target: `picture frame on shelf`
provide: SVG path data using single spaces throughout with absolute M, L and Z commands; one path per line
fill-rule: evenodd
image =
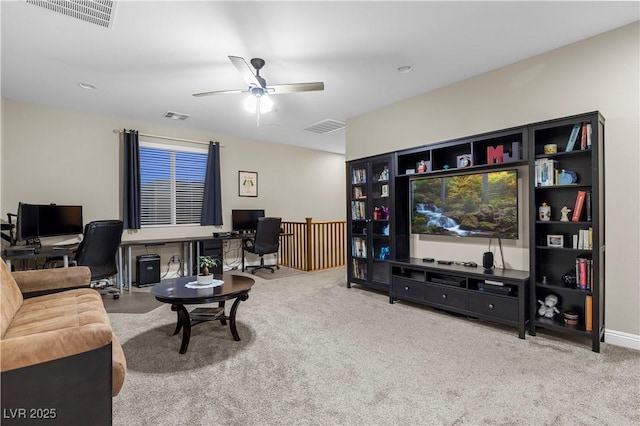
M 562 235 L 547 235 L 547 246 L 550 247 L 560 247 L 560 248 L 564 247 L 564 236 Z
M 243 171 L 239 171 L 239 197 L 258 197 L 258 172 Z
M 389 186 L 386 184 L 385 184 L 381 186 L 381 197 L 388 197 L 389 195 Z

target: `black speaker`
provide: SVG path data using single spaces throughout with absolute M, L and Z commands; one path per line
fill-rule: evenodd
M 489 270 L 493 269 L 494 263 L 494 257 L 492 252 L 485 252 L 483 255 L 483 260 L 482 264 L 485 270 Z
M 135 285 L 138 287 L 153 285 L 160 282 L 160 256 L 156 254 L 152 254 L 148 255 L 141 255 L 136 257 L 136 281 Z

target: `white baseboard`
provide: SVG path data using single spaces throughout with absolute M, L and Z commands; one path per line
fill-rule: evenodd
M 640 336 L 622 332 L 613 330 L 605 329 L 605 342 L 609 344 L 615 345 L 637 350 L 640 350 Z

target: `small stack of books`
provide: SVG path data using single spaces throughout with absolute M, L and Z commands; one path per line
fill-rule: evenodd
M 535 183 L 536 187 L 547 186 L 553 186 L 557 184 L 558 180 L 558 161 L 550 159 L 544 158 L 535 161 L 535 177 L 536 181 Z
M 576 281 L 577 287 L 583 290 L 589 291 L 592 289 L 593 275 L 593 262 L 591 257 L 586 255 L 582 255 L 577 257 L 576 258 Z

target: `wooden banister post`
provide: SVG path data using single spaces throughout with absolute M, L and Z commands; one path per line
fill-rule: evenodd
M 306 218 L 306 271 L 312 271 L 312 266 L 312 229 L 311 225 L 312 223 L 312 218 Z

